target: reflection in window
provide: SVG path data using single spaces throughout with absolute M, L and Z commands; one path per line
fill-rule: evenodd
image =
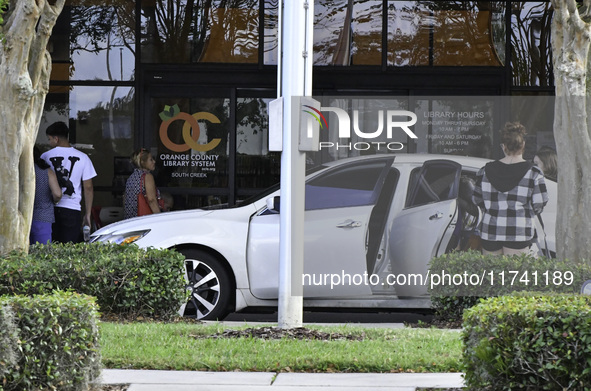
M 504 31 L 503 27 L 504 1 L 472 1 L 450 2 L 424 1 L 389 1 L 388 6 L 388 65 L 403 66 L 502 66 L 504 61 Z
M 135 55 L 135 6 L 133 2 L 122 0 L 113 0 L 104 2 L 100 5 L 88 5 L 80 0 L 71 0 L 63 10 L 53 30 L 48 47 L 51 53 L 53 62 L 51 80 L 130 80 L 134 79 Z
M 237 98 L 236 119 L 236 148 L 237 152 L 236 171 L 236 182 L 239 196 L 254 193 L 250 189 L 264 189 L 280 181 L 280 152 L 269 152 L 268 145 L 268 104 L 271 99 L 255 98 Z
M 130 87 L 112 87 L 74 86 L 68 94 L 48 94 L 38 136 L 37 143 L 49 148 L 45 134 L 45 129 L 54 122 L 62 121 L 70 125 L 70 142 L 78 149 L 89 155 L 97 172 L 97 177 L 92 180 L 95 187 L 95 205 L 119 205 L 124 187 L 126 178 L 117 176 L 114 163 L 117 157 L 130 156 L 133 151 L 134 103 L 134 89 Z M 109 187 L 109 191 L 101 191 L 101 187 Z
M 513 86 L 540 86 L 544 87 L 553 85 L 553 80 L 551 44 L 551 21 L 553 12 L 550 2 L 513 2 L 511 21 L 512 78 Z
M 320 0 L 315 3 L 314 41 L 314 65 L 381 65 L 382 41 L 382 2 L 378 0 L 357 1 L 349 0 Z
M 264 61 L 263 59 L 265 65 L 277 65 L 278 35 L 278 0 L 265 0 L 264 5 Z
M 143 2 L 141 26 L 142 34 L 142 62 L 177 63 L 204 62 L 245 63 L 258 63 L 258 42 L 259 4 L 258 0 L 156 0 L 149 2 Z
M 429 54 L 430 36 L 432 35 L 431 22 L 431 11 L 420 6 L 417 2 L 411 1 L 390 1 L 388 4 L 388 65 L 404 66 L 413 65 L 429 65 Z
M 377 0 L 316 0 L 315 5 L 314 46 L 314 65 L 380 65 L 382 60 L 383 13 L 387 12 L 387 64 L 391 66 L 502 66 L 505 61 L 505 1 L 407 1 L 389 0 L 385 12 L 382 2 Z M 277 34 L 277 0 L 265 0 L 265 24 L 264 35 L 265 64 L 276 64 Z
M 381 65 L 382 41 L 382 1 L 378 0 L 361 1 L 357 0 L 315 0 L 314 41 L 314 65 Z M 264 50 L 265 50 L 264 61 L 265 65 L 277 65 L 277 0 L 265 0 L 265 7 Z

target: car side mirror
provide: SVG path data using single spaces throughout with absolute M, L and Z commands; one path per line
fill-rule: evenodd
M 269 210 L 278 213 L 280 212 L 280 196 L 276 196 L 269 198 L 266 201 L 268 211 Z

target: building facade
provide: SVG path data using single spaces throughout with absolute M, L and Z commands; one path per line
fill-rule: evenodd
M 277 96 L 278 0 L 68 0 L 53 32 L 49 48 L 53 61 L 51 85 L 37 142 L 46 143 L 44 129 L 56 120 L 70 123 L 71 142 L 90 155 L 98 173 L 94 181 L 96 206 L 121 206 L 123 188 L 130 171 L 129 156 L 140 146 L 151 150 L 157 161 L 156 179 L 158 187 L 174 196 L 176 210 L 219 204 L 234 204 L 279 181 L 279 153 L 268 151 L 268 103 Z M 315 0 L 313 95 L 325 105 L 360 111 L 358 121 L 366 126 L 376 126 L 375 114 L 366 110 L 384 105 L 417 112 L 416 139 L 396 134 L 397 150 L 352 143 L 353 147 L 327 150 L 309 154 L 310 166 L 344 157 L 370 153 L 429 153 L 462 154 L 494 158 L 499 156 L 497 131 L 506 120 L 521 120 L 529 130 L 526 158 L 531 158 L 538 146 L 555 144 L 552 137 L 552 97 L 554 93 L 550 39 L 552 11 L 550 1 L 471 1 Z M 338 143 L 337 137 L 326 134 L 321 139 Z

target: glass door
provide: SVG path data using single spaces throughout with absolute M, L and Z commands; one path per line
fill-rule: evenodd
M 159 86 L 147 88 L 143 103 L 144 113 L 138 147 L 149 148 L 158 163 L 155 175 L 158 188 L 172 195 L 174 200 L 174 210 L 234 205 L 279 181 L 280 154 L 268 151 L 268 104 L 273 91 L 256 91 L 222 87 L 216 88 Z
M 234 120 L 231 113 L 232 92 L 228 89 L 202 90 L 195 88 L 159 88 L 144 95 L 145 123 L 139 138 L 142 147 L 149 149 L 157 162 L 155 176 L 157 185 L 161 192 L 169 193 L 174 200 L 174 211 L 233 203 L 231 189 L 233 182 L 231 178 L 233 159 L 234 140 L 232 136 L 234 132 Z
M 270 101 L 274 99 L 275 91 L 265 90 L 237 89 L 235 110 L 236 116 L 235 122 L 236 126 L 236 169 L 235 173 L 236 189 L 236 198 L 237 204 L 250 196 L 260 193 L 264 189 L 279 183 L 280 179 L 280 152 L 270 152 L 268 144 L 269 137 L 268 132 L 269 125 L 268 106 Z

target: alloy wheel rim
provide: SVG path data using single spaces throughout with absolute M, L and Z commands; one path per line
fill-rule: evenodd
M 196 313 L 196 318 L 200 319 L 205 317 L 215 309 L 219 301 L 221 291 L 220 286 L 219 277 L 211 267 L 202 261 L 194 260 L 187 260 L 185 270 L 186 288 L 190 293 L 190 297 L 189 302 L 194 306 Z

